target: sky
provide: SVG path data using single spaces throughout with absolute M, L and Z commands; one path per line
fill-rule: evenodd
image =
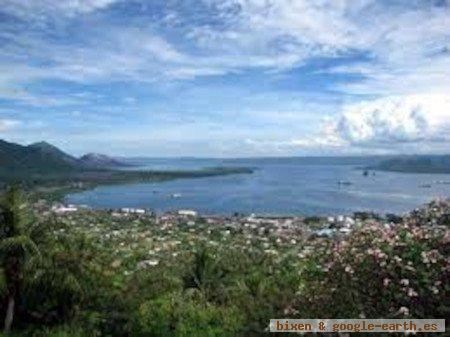
M 209 157 L 336 155 L 410 153 L 449 153 L 450 137 L 450 0 L 112 0 L 0 0 L 0 139 L 25 144 L 45 140 L 75 155 L 93 152 L 124 156 L 186 156 Z

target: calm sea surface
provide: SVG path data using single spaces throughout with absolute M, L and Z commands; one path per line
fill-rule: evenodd
M 138 161 L 139 169 L 197 169 L 216 166 L 245 166 L 255 168 L 255 173 L 203 178 L 174 180 L 166 182 L 103 186 L 85 192 L 73 194 L 67 197 L 67 203 L 81 204 L 96 208 L 110 208 L 137 207 L 148 208 L 158 212 L 180 209 L 193 209 L 205 214 L 231 214 L 235 212 L 279 215 L 283 214 L 312 215 L 338 214 L 364 210 L 382 212 L 406 212 L 436 197 L 450 197 L 450 174 L 415 174 L 380 172 L 364 177 L 361 170 L 354 165 L 307 165 L 294 159 L 285 161 L 274 159 L 270 160 L 248 159 L 237 160 L 199 159 L 150 159 Z M 345 181 L 352 184 L 338 184 Z

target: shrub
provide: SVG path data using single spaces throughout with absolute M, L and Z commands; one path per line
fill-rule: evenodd
M 312 253 L 306 258 L 301 274 L 303 280 L 296 307 L 298 312 L 310 317 L 338 318 L 353 317 L 393 318 L 398 317 L 442 318 L 450 316 L 450 303 L 441 299 L 449 299 L 450 291 L 449 277 L 450 269 L 450 231 L 446 229 L 432 229 L 405 224 L 387 228 L 374 221 L 373 224 L 356 231 L 347 238 L 333 241 L 317 241 Z
M 190 294 L 171 294 L 160 298 L 146 302 L 140 307 L 137 319 L 137 324 L 138 330 L 137 335 L 142 336 L 169 337 L 188 337 L 192 336 L 213 337 L 232 337 L 240 329 L 242 324 L 239 313 L 236 309 L 215 306 L 204 301 L 196 295 Z

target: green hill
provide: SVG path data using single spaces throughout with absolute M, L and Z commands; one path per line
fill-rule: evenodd
M 57 148 L 49 144 L 44 142 L 33 144 L 28 146 L 24 146 L 0 140 L 0 170 L 10 172 L 12 171 L 17 172 L 49 172 L 72 171 L 78 169 L 77 159 L 63 152 Z
M 124 163 L 104 155 L 98 154 L 88 154 L 78 158 L 72 156 L 64 152 L 58 148 L 46 142 L 40 142 L 25 146 L 20 145 L 0 140 L 0 171 L 14 173 L 20 172 L 41 173 L 58 173 L 110 168 L 126 166 Z
M 189 171 L 154 171 L 150 170 L 140 171 L 114 169 L 129 165 L 113 158 L 99 154 L 88 154 L 78 158 L 71 156 L 52 145 L 45 142 L 41 142 L 24 146 L 0 140 L 0 190 L 3 184 L 14 182 L 24 183 L 29 186 L 46 185 L 81 185 L 89 185 L 168 180 L 172 179 L 202 177 L 244 173 L 252 173 L 251 169 L 234 167 L 229 168 L 223 167 Z
M 376 165 L 370 168 L 377 170 L 386 171 L 402 172 L 413 173 L 450 173 L 450 155 L 416 155 L 412 156 L 402 156 L 389 159 L 382 161 Z

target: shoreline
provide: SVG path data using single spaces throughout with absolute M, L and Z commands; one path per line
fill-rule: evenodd
M 32 193 L 32 200 L 41 199 L 48 199 L 52 201 L 58 201 L 62 202 L 67 195 L 80 192 L 91 190 L 101 186 L 112 186 L 130 184 L 163 182 L 181 179 L 190 179 L 232 175 L 237 174 L 252 174 L 255 169 L 246 167 L 213 167 L 197 170 L 170 170 L 166 171 L 152 170 L 138 170 L 128 171 L 112 170 L 94 171 L 78 172 L 54 176 L 48 175 L 41 177 L 41 181 L 37 180 L 33 181 L 33 175 L 26 180 L 20 179 L 14 179 L 2 181 L 5 186 L 10 183 L 19 183 Z
M 75 209 L 68 212 L 83 212 L 115 214 L 148 216 L 156 218 L 175 215 L 199 218 L 230 219 L 238 219 L 249 218 L 273 220 L 283 220 L 302 219 L 308 223 L 320 222 L 332 218 L 347 218 L 351 217 L 368 219 L 371 218 L 379 220 L 388 219 L 401 218 L 409 215 L 431 205 L 445 203 L 450 204 L 450 198 L 432 198 L 428 201 L 408 210 L 401 212 L 379 212 L 371 210 L 360 210 L 322 214 L 282 213 L 271 213 L 253 212 L 249 213 L 241 212 L 217 213 L 211 212 L 203 212 L 193 208 L 175 208 L 164 211 L 156 211 L 150 208 L 126 206 L 120 207 L 92 207 L 88 205 L 65 202 L 65 200 L 54 200 L 42 198 L 34 203 L 41 202 L 50 203 L 53 208 L 57 207 Z

